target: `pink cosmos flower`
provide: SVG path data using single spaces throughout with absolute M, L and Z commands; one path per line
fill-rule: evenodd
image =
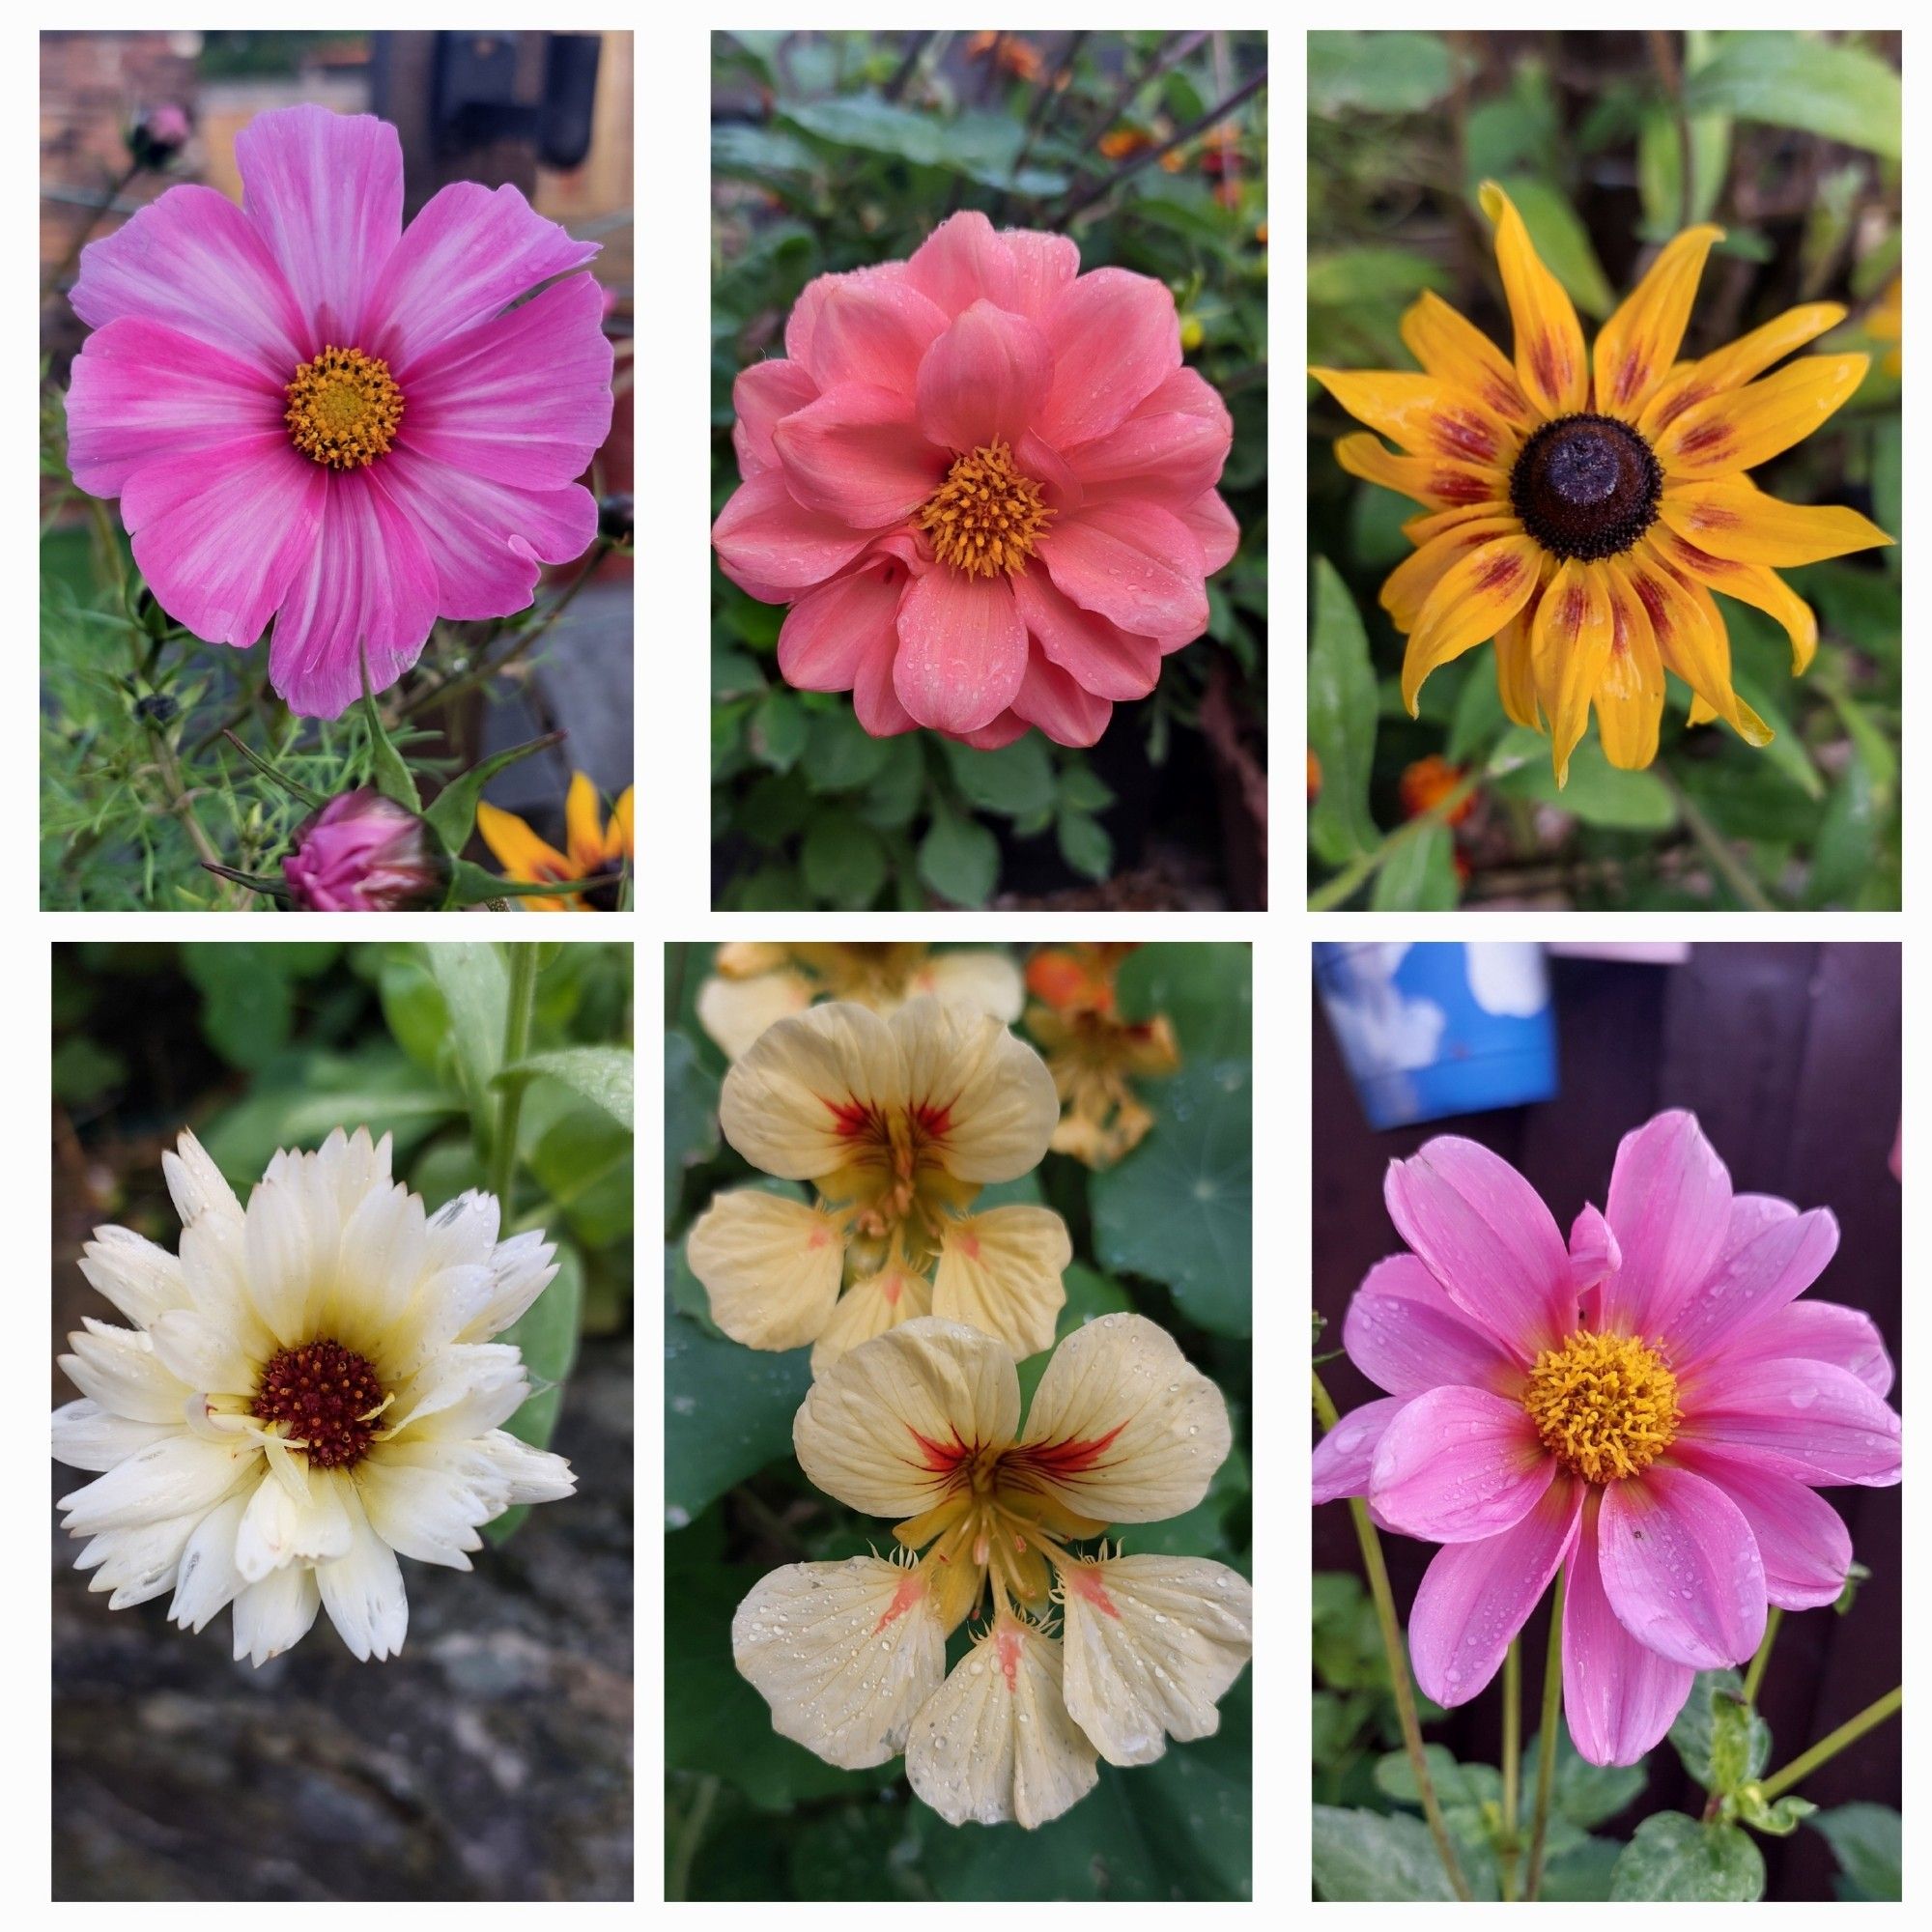
M 298 714 L 338 717 L 358 695 L 365 649 L 372 689 L 387 689 L 414 663 L 437 617 L 496 618 L 531 603 L 541 565 L 580 555 L 596 531 L 595 500 L 576 481 L 610 428 L 612 351 L 601 328 L 601 293 L 579 270 L 598 251 L 534 213 L 518 190 L 459 184 L 441 188 L 404 230 L 401 143 L 385 123 L 305 105 L 259 115 L 235 140 L 244 197 L 240 208 L 207 186 L 178 185 L 83 253 L 72 306 L 95 330 L 74 364 L 67 402 L 71 473 L 84 491 L 119 499 L 137 563 L 162 608 L 200 639 L 246 647 L 273 617 L 272 683 Z
M 1215 489 L 1231 446 L 1232 420 L 1216 392 L 1181 361 L 1176 304 L 1161 282 L 1111 267 L 1080 273 L 1077 245 L 1062 235 L 994 228 L 970 211 L 947 219 L 906 262 L 819 277 L 807 287 L 785 325 L 785 355 L 747 368 L 734 386 L 741 482 L 712 532 L 724 573 L 756 599 L 789 605 L 777 650 L 782 675 L 798 689 L 852 692 L 858 720 L 875 737 L 925 726 L 990 750 L 1037 725 L 1061 744 L 1092 745 L 1104 730 L 1114 702 L 1147 696 L 1167 654 L 1199 638 L 1208 622 L 1205 580 L 1233 557 L 1237 526 Z
M 1578 1751 L 1593 1764 L 1634 1764 L 1665 1734 L 1687 1699 L 1695 1670 L 1744 1662 L 1761 1642 L 1769 1604 L 1803 1610 L 1837 1597 L 1853 1555 L 1846 1528 L 1816 1488 L 1898 1482 L 1900 1420 L 1885 1404 L 1893 1370 L 1873 1322 L 1854 1308 L 1800 1300 L 1838 1244 L 1834 1217 L 1766 1196 L 1739 1194 L 1690 1114 L 1663 1113 L 1621 1142 L 1605 1211 L 1586 1207 L 1566 1244 L 1546 1206 L 1513 1167 L 1474 1142 L 1442 1136 L 1389 1170 L 1384 1199 L 1410 1251 L 1378 1264 L 1353 1297 L 1343 1331 L 1349 1358 L 1389 1395 L 1347 1415 L 1315 1451 L 1315 1500 L 1361 1494 L 1383 1526 L 1442 1544 L 1417 1593 L 1409 1623 L 1410 1657 L 1423 1690 L 1445 1707 L 1468 1701 L 1492 1679 L 1510 1643 L 1559 1569 L 1564 1571 L 1562 1662 L 1565 1713 Z

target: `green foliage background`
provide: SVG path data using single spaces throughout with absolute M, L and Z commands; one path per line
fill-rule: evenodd
M 1309 37 L 1309 359 L 1352 368 L 1412 368 L 1396 329 L 1402 311 L 1425 289 L 1443 295 L 1507 348 L 1511 337 L 1475 189 L 1486 178 L 1502 181 L 1592 335 L 1662 242 L 1690 223 L 1713 219 L 1728 232 L 1708 264 L 1684 354 L 1707 354 L 1799 301 L 1839 300 L 1852 316 L 1813 350 L 1870 352 L 1874 364 L 1860 391 L 1821 431 L 1754 474 L 1772 492 L 1798 503 L 1851 503 L 1902 539 L 1898 347 L 1869 329 L 1873 308 L 1900 272 L 1901 100 L 1896 36 L 1874 34 L 1465 34 L 1319 32 Z M 1431 676 L 1411 723 L 1395 687 L 1403 644 L 1376 601 L 1383 577 L 1411 549 L 1398 527 L 1418 506 L 1341 471 L 1331 443 L 1353 424 L 1312 384 L 1309 738 L 1322 780 L 1310 812 L 1310 878 L 1318 903 L 1429 910 L 1491 901 L 1619 908 L 1897 907 L 1900 895 L 1900 545 L 1779 574 L 1820 614 L 1821 650 L 1806 677 L 1793 681 L 1784 632 L 1754 609 L 1724 599 L 1738 690 L 1777 732 L 1770 748 L 1754 752 L 1723 727 L 1686 729 L 1689 692 L 1673 680 L 1659 763 L 1639 774 L 1610 769 L 1591 730 L 1559 795 L 1541 736 L 1507 725 L 1496 695 L 1492 650 L 1483 646 Z M 1436 753 L 1481 781 L 1477 814 L 1453 832 L 1440 813 L 1404 823 L 1396 784 L 1405 766 Z
M 734 33 L 714 40 L 713 98 L 753 96 L 762 115 L 714 125 L 713 516 L 740 481 L 730 440 L 732 382 L 747 364 L 781 350 L 782 320 L 814 276 L 907 257 L 947 213 L 981 208 L 1000 225 L 1062 228 L 1079 242 L 1083 270 L 1109 263 L 1162 279 L 1177 295 L 1190 363 L 1221 392 L 1235 417 L 1235 440 L 1221 488 L 1242 527 L 1237 555 L 1210 581 L 1208 637 L 1168 660 L 1151 696 L 1117 709 L 1102 746 L 1114 783 L 1094 770 L 1095 754 L 1054 746 L 1036 730 L 1002 752 L 979 753 L 922 731 L 875 741 L 857 724 L 848 695 L 798 694 L 783 684 L 774 658 L 784 608 L 753 600 L 713 566 L 712 743 L 716 904 L 729 910 L 979 907 L 1024 870 L 1030 894 L 1091 887 L 1117 872 L 1121 763 L 1110 742 L 1125 734 L 1138 750 L 1123 769 L 1153 774 L 1201 731 L 1201 701 L 1218 674 L 1246 740 L 1264 728 L 1266 377 L 1265 92 L 1232 111 L 1242 182 L 1236 207 L 1221 205 L 1192 145 L 1179 173 L 1146 165 L 1070 220 L 1062 212 L 1121 167 L 1086 145 L 1108 129 L 1179 130 L 1207 116 L 1260 59 L 1260 36 L 1078 35 L 1065 90 L 1051 91 L 1060 36 L 1038 80 L 1006 79 L 984 63 L 947 62 L 965 35 Z M 1223 902 L 1230 892 L 1218 851 L 1203 850 L 1197 866 Z M 1212 43 L 1227 42 L 1241 57 L 1230 79 Z M 1182 40 L 1194 50 L 1161 69 Z M 1122 76 L 1149 75 L 1129 94 Z
M 674 945 L 666 953 L 666 1639 L 667 1885 L 669 1897 L 865 1899 L 1236 1899 L 1250 1896 L 1251 1673 L 1220 1700 L 1221 1730 L 1133 1771 L 1101 1765 L 1099 1785 L 1060 1820 L 1030 1833 L 1015 1826 L 952 1828 L 911 1798 L 900 1759 L 867 1772 L 841 1772 L 774 1732 L 765 1701 L 735 1673 L 728 1639 L 733 1609 L 761 1575 L 786 1561 L 839 1558 L 888 1545 L 891 1525 L 853 1513 L 812 1489 L 792 1459 L 791 1421 L 810 1385 L 809 1351 L 759 1353 L 725 1340 L 709 1321 L 705 1294 L 684 1262 L 684 1235 L 717 1189 L 757 1178 L 719 1138 L 716 1106 L 725 1062 L 695 1019 L 709 951 Z M 1110 1310 L 1135 1309 L 1162 1324 L 1228 1397 L 1236 1444 L 1201 1505 L 1174 1521 L 1126 1528 L 1128 1550 L 1212 1556 L 1251 1576 L 1251 984 L 1249 948 L 1236 944 L 1147 946 L 1121 972 L 1121 1004 L 1128 1018 L 1168 1012 L 1184 1055 L 1180 1072 L 1139 1088 L 1157 1118 L 1142 1147 L 1104 1175 L 1052 1153 L 1035 1175 L 983 1192 L 981 1202 L 1042 1201 L 1067 1219 L 1075 1251 L 1059 1334 Z M 1019 1366 L 1029 1399 L 1048 1357 L 1043 1352 Z

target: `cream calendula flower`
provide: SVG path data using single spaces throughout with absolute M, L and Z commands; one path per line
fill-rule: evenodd
M 995 1337 L 1017 1358 L 1051 1346 L 1071 1250 L 1064 1222 L 1045 1208 L 1012 1205 L 972 1212 L 981 1186 L 1029 1173 L 1045 1154 L 1059 1114 L 1053 1082 L 1038 1055 L 989 1016 L 923 996 L 885 1017 L 852 1002 L 828 1004 L 771 1024 L 728 1071 L 720 1097 L 724 1136 L 753 1165 L 782 1179 L 810 1181 L 819 1199 L 811 1205 L 750 1187 L 720 1194 L 691 1231 L 686 1254 L 721 1329 L 751 1348 L 785 1350 L 812 1344 L 814 1373 L 870 1337 L 928 1313 L 966 1322 Z
M 118 1226 L 100 1229 L 85 1250 L 81 1270 L 134 1326 L 87 1321 L 60 1365 L 84 1395 L 53 1414 L 55 1458 L 99 1477 L 62 1499 L 65 1526 L 89 1542 L 78 1562 L 117 1609 L 173 1591 L 171 1620 L 198 1632 L 232 1602 L 235 1656 L 258 1665 L 300 1640 L 322 1607 L 357 1659 L 391 1657 L 402 1646 L 408 1612 L 398 1555 L 466 1570 L 481 1525 L 516 1504 L 560 1499 L 575 1489 L 568 1463 L 501 1429 L 531 1391 L 517 1348 L 490 1341 L 526 1310 L 554 1275 L 554 1249 L 533 1232 L 499 1242 L 497 1200 L 472 1191 L 428 1216 L 421 1199 L 390 1179 L 390 1141 L 335 1131 L 316 1153 L 278 1152 L 244 1208 L 191 1133 L 162 1162 L 183 1228 L 178 1256 Z
M 730 1059 L 738 1059 L 769 1025 L 824 1000 L 852 1001 L 884 1015 L 923 993 L 970 1008 L 1009 1025 L 1020 1016 L 1024 991 L 1017 967 L 1003 952 L 962 951 L 935 954 L 922 943 L 840 943 L 802 944 L 730 943 L 718 948 L 712 976 L 699 988 L 696 1009 L 700 1024 Z
M 803 1470 L 820 1489 L 860 1512 L 895 1519 L 896 1557 L 792 1564 L 764 1577 L 739 1606 L 732 1629 L 737 1668 L 771 1704 L 775 1728 L 835 1765 L 863 1769 L 903 1752 L 913 1790 L 950 1822 L 1042 1824 L 1065 1811 L 1096 1781 L 1098 1758 L 1123 1767 L 1158 1758 L 1169 1740 L 1209 1736 L 1218 1726 L 1216 1704 L 1251 1652 L 1251 1586 L 1235 1571 L 1208 1560 L 1080 1551 L 1111 1524 L 1165 1520 L 1199 1504 L 1232 1439 L 1223 1397 L 1157 1325 L 1138 1316 L 1109 1315 L 1070 1334 L 1049 1361 L 1022 1428 L 1020 1384 L 1011 1360 L 992 1338 L 952 1321 L 917 1319 L 850 1351 L 815 1382 L 793 1426 Z M 950 1675 L 945 1666 L 946 1636 L 975 1613 L 988 1620 Z

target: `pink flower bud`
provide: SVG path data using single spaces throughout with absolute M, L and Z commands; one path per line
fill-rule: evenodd
M 408 809 L 367 786 L 329 799 L 298 827 L 282 867 L 297 910 L 369 911 L 424 909 L 440 905 L 448 880 L 449 861 L 426 824 Z
M 147 109 L 136 117 L 127 135 L 130 156 L 140 167 L 157 171 L 165 167 L 188 141 L 192 132 L 192 123 L 185 108 L 175 102 L 164 102 Z

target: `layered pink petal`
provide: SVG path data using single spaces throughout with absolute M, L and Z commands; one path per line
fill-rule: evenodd
M 1687 1413 L 1679 1435 L 1682 1440 L 1754 1453 L 1763 1465 L 1811 1484 L 1883 1487 L 1900 1480 L 1900 1417 L 1850 1372 L 1827 1362 L 1807 1359 L 1723 1358 L 1711 1363 L 1692 1379 L 1680 1383 L 1680 1397 Z
M 1491 1538 L 1523 1519 L 1549 1487 L 1557 1468 L 1520 1404 L 1486 1388 L 1443 1386 L 1416 1395 L 1383 1435 L 1372 1470 L 1371 1494 L 1378 1513 L 1404 1533 L 1441 1543 L 1465 1543 Z
M 951 216 L 929 235 L 905 265 L 906 279 L 949 317 L 956 316 L 978 300 L 986 299 L 1003 308 L 1017 309 L 1020 279 L 1012 252 L 982 213 L 968 211 Z
M 733 441 L 742 476 L 746 478 L 780 464 L 771 434 L 777 423 L 815 400 L 819 388 L 804 366 L 785 358 L 774 358 L 751 365 L 736 378 L 733 388 L 734 424 Z
M 1415 1395 L 1446 1384 L 1489 1389 L 1504 1395 L 1520 1390 L 1521 1372 L 1493 1337 L 1459 1310 L 1421 1261 L 1406 1253 L 1385 1259 L 1370 1270 L 1350 1304 L 1342 1333 L 1349 1359 L 1374 1383 L 1395 1395 Z
M 749 476 L 727 501 L 712 529 L 712 541 L 726 576 L 768 602 L 797 594 L 838 574 L 867 548 L 870 533 L 854 529 L 838 518 L 807 508 L 792 496 L 782 471 L 774 469 Z
M 1009 708 L 984 726 L 970 732 L 949 735 L 978 751 L 995 751 L 1004 749 L 1026 734 L 1030 726 L 1013 709 Z
M 1548 1208 L 1526 1180 L 1505 1160 L 1473 1141 L 1442 1135 L 1430 1141 L 1409 1160 L 1392 1163 L 1384 1183 L 1385 1204 L 1404 1239 L 1465 1314 L 1502 1338 L 1516 1360 L 1526 1367 L 1540 1350 L 1556 1346 L 1576 1324 L 1568 1250 Z
M 772 435 L 789 489 L 803 505 L 841 521 L 855 530 L 877 531 L 901 522 L 932 494 L 945 477 L 949 460 L 921 434 L 907 399 L 884 388 L 849 386 L 826 391 L 818 399 L 776 425 Z
M 387 496 L 376 469 L 329 476 L 320 529 L 277 614 L 270 648 L 270 674 L 273 685 L 297 715 L 338 718 L 360 695 L 364 655 L 372 693 L 387 689 L 415 662 L 437 614 L 438 580 L 426 544 L 412 519 Z
M 1562 1644 L 1563 1707 L 1571 1736 L 1584 1760 L 1599 1766 L 1636 1764 L 1667 1733 L 1690 1694 L 1696 1673 L 1688 1665 L 1671 1661 L 1635 1639 L 1617 1618 L 1605 1592 L 1598 1562 L 1599 1492 L 1592 1493 L 1566 1571 Z
M 575 275 L 448 343 L 424 364 L 407 392 L 401 439 L 405 444 L 480 478 L 534 490 L 559 490 L 580 477 L 609 432 L 612 410 L 612 345 L 601 327 L 602 296 L 591 276 Z
M 1079 257 L 1077 245 L 1065 236 L 1037 231 L 1007 229 L 999 234 L 1012 267 L 1011 307 L 1037 322 L 1078 274 Z
M 89 244 L 81 253 L 79 277 L 71 298 L 76 313 L 95 329 L 126 317 L 163 324 L 225 351 L 279 385 L 288 382 L 307 355 L 307 324 L 264 238 L 236 205 L 207 186 L 183 185 L 171 188 L 112 235 Z
M 1155 639 L 1131 634 L 1096 611 L 1082 609 L 1056 589 L 1047 572 L 1034 568 L 1011 579 L 1014 596 L 1023 621 L 1045 657 L 1088 692 L 1107 699 L 1123 700 L 1139 698 L 1151 691 L 1159 674 L 1160 651 Z
M 383 489 L 410 516 L 428 552 L 437 576 L 439 615 L 467 620 L 502 616 L 528 607 L 534 598 L 543 564 L 564 562 L 582 554 L 596 535 L 597 502 L 587 490 L 573 484 L 557 489 L 526 488 L 470 474 L 412 448 L 399 448 L 381 464 Z
M 1737 1194 L 1732 1197 L 1731 1210 L 1721 1256 L 1725 1259 L 1754 1241 L 1769 1226 L 1796 1215 L 1799 1211 L 1794 1204 L 1776 1197 L 1760 1194 Z
M 1126 418 L 1180 363 L 1178 315 L 1172 296 L 1162 282 L 1120 269 L 1102 268 L 1078 277 L 1061 292 L 1041 321 L 1054 359 L 1054 381 L 1037 428 L 1045 440 L 1064 449 L 1107 433 Z
M 297 454 L 278 426 L 270 431 L 148 462 L 128 480 L 122 498 L 122 518 L 131 532 L 134 559 L 162 609 L 205 641 L 245 646 L 255 642 L 319 545 L 327 472 Z
M 161 324 L 127 316 L 94 332 L 73 363 L 66 400 L 70 467 L 78 487 L 99 497 L 119 497 L 129 475 L 146 463 L 242 440 L 273 436 L 288 443 L 282 418 L 287 400 L 280 384 L 263 375 L 257 366 Z
M 1853 1555 L 1850 1534 L 1834 1509 L 1801 1481 L 1762 1466 L 1751 1454 L 1680 1442 L 1673 1459 L 1719 1487 L 1736 1504 L 1750 1526 L 1763 1563 L 1769 1603 L 1785 1609 L 1813 1609 L 1834 1602 L 1842 1590 Z
M 1212 577 L 1232 560 L 1239 545 L 1239 526 L 1231 510 L 1216 491 L 1208 491 L 1181 513 L 1181 520 L 1195 539 L 1202 557 L 1205 573 Z M 1188 638 L 1179 640 L 1182 643 L 1193 640 Z
M 1766 1617 L 1766 1572 L 1748 1522 L 1736 1503 L 1716 1484 L 1685 1468 L 1657 1463 L 1638 1476 L 1605 1486 L 1601 1511 L 1598 1550 L 1604 1588 L 1617 1618 L 1637 1641 L 1679 1663 L 1702 1669 L 1725 1666 L 1748 1659 L 1762 1638 Z
M 790 609 L 781 627 L 778 646 L 778 665 L 787 683 L 801 690 L 835 692 L 852 690 L 870 659 L 883 658 L 889 683 L 891 660 L 897 647 L 896 611 L 908 579 L 904 566 L 888 556 L 875 568 L 860 568 L 808 593 Z
M 1373 1463 L 1383 1435 L 1407 1403 L 1406 1397 L 1392 1397 L 1367 1403 L 1344 1416 L 1316 1445 L 1313 1462 L 1315 1504 L 1319 1504 L 1344 1497 L 1367 1495 Z
M 243 210 L 273 254 L 307 324 L 303 360 L 327 345 L 361 348 L 371 285 L 398 243 L 404 186 L 401 143 L 394 128 L 370 115 L 339 115 L 319 106 L 305 104 L 258 114 L 235 137 L 235 157 L 243 186 Z
M 1445 1545 L 1433 1559 L 1414 1599 L 1408 1632 L 1411 1660 L 1419 1686 L 1435 1702 L 1453 1708 L 1476 1696 L 1492 1679 L 1511 1642 L 1529 1616 L 1575 1542 L 1585 1485 L 1559 1475 L 1529 1513 L 1512 1528 L 1481 1542 Z
M 1175 515 L 1150 503 L 1102 502 L 1063 513 L 1050 529 L 1039 553 L 1056 586 L 1075 603 L 1138 635 L 1197 636 L 1207 627 L 1208 609 L 1199 552 L 1186 526 Z
M 948 326 L 946 313 L 903 277 L 862 270 L 840 278 L 821 297 L 812 326 L 806 366 L 822 391 L 841 386 L 885 388 L 903 399 L 912 396 L 923 360 Z
M 1622 1267 L 1603 1288 L 1603 1324 L 1617 1333 L 1652 1337 L 1664 1332 L 1676 1307 L 1701 1286 L 1716 1264 L 1726 1242 L 1732 1199 L 1729 1177 L 1690 1113 L 1664 1112 L 1622 1139 L 1616 1158 L 1605 1211 L 1622 1251 Z
M 543 282 L 586 264 L 598 253 L 598 243 L 575 242 L 560 226 L 537 214 L 518 189 L 506 185 L 493 191 L 473 183 L 457 183 L 439 191 L 410 223 L 378 277 L 368 301 L 365 351 L 386 358 L 407 398 L 425 358 L 455 337 L 494 316 Z
M 1896 1376 L 1883 1338 L 1870 1317 L 1859 1310 L 1816 1299 L 1803 1298 L 1726 1344 L 1725 1356 L 1728 1363 L 1801 1357 L 1830 1363 L 1851 1374 L 1879 1398 L 1889 1395 Z
M 1158 413 L 1139 412 L 1107 433 L 1066 450 L 1065 459 L 1089 499 L 1120 498 L 1151 500 L 1179 515 L 1214 486 L 1225 465 L 1233 428 L 1224 409 L 1218 417 L 1201 412 L 1177 410 Z
M 1596 1289 L 1607 1277 L 1615 1273 L 1621 1264 L 1621 1254 L 1614 1234 L 1601 1211 L 1592 1205 L 1586 1205 L 1573 1223 L 1569 1241 L 1573 1288 L 1579 1297 Z
M 1717 1350 L 1728 1350 L 1733 1339 L 1790 1304 L 1815 1282 L 1835 1253 L 1839 1239 L 1837 1222 L 1828 1209 L 1768 1220 L 1753 1238 L 1726 1255 L 1697 1290 L 1679 1303 L 1663 1332 L 1673 1365 L 1682 1376 Z
M 1039 328 L 1024 318 L 980 299 L 962 311 L 926 353 L 916 377 L 919 419 L 930 440 L 958 453 L 999 441 L 1014 446 L 1023 440 L 1041 406 L 1052 372 L 1051 356 Z
M 1027 668 L 1027 636 L 1006 577 L 979 578 L 947 568 L 933 568 L 914 580 L 901 602 L 898 619 L 899 649 L 895 662 L 894 684 L 900 702 L 919 724 L 961 735 L 987 725 L 1013 701 Z
M 1087 747 L 1098 742 L 1111 717 L 1112 701 L 1090 691 L 1069 674 L 1049 661 L 1037 645 L 1030 649 L 1025 675 L 1011 702 L 1011 715 L 1023 725 L 1037 726 L 1055 742 L 1067 747 Z M 980 744 L 980 749 L 997 748 Z

